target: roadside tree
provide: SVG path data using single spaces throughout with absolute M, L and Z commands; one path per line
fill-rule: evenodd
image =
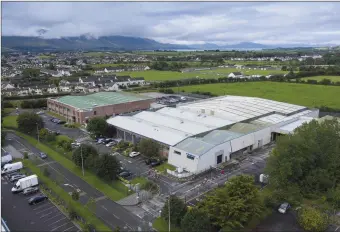
M 152 157 L 159 156 L 160 150 L 160 146 L 158 143 L 151 139 L 142 139 L 138 145 L 139 147 L 138 151 L 142 153 L 141 154 L 148 157 Z
M 187 212 L 187 208 L 183 200 L 179 199 L 177 196 L 171 195 L 170 198 L 170 221 L 172 225 L 180 226 L 182 219 L 186 213 Z M 161 217 L 165 219 L 167 222 L 169 215 L 169 200 L 167 200 L 163 208 L 161 213 Z
M 194 209 L 188 211 L 185 215 L 181 222 L 181 230 L 187 232 L 207 232 L 211 231 L 211 226 L 209 218 L 208 218 L 204 212 L 196 208 L 192 208 Z
M 72 159 L 75 164 L 80 167 L 82 166 L 82 159 L 83 157 L 84 166 L 87 168 L 93 168 L 90 166 L 86 166 L 87 162 L 86 162 L 89 157 L 93 158 L 98 156 L 98 154 L 97 150 L 93 146 L 85 144 L 81 144 L 81 146 L 74 150 L 72 155 Z
M 263 209 L 263 205 L 261 201 L 258 189 L 254 184 L 254 177 L 247 175 L 242 175 L 231 178 L 226 185 L 220 188 L 216 189 L 204 199 L 199 207 L 210 219 L 213 225 L 229 230 L 233 230 L 242 228 L 253 218 L 258 217 Z
M 339 157 L 340 143 L 340 121 L 334 120 L 327 120 L 320 122 L 314 120 L 309 123 L 302 126 L 296 129 L 293 135 L 284 136 L 279 138 L 275 149 L 267 161 L 266 172 L 270 178 L 270 187 L 278 200 L 291 200 L 291 204 L 295 201 L 299 201 L 303 197 L 322 195 L 335 188 L 340 182 L 340 161 Z
M 94 170 L 98 176 L 99 177 L 109 181 L 115 179 L 120 169 L 120 164 L 118 160 L 113 156 L 108 155 L 110 154 L 105 154 L 96 158 L 94 168 Z
M 41 130 L 40 128 L 39 135 L 40 139 L 42 140 L 46 140 L 47 137 L 49 133 L 47 129 L 43 128 Z
M 89 120 L 89 124 L 88 122 L 87 127 L 88 132 L 90 132 L 92 137 L 100 136 L 105 135 L 107 134 L 108 126 L 107 122 L 106 122 L 105 118 L 100 117 L 96 117 L 94 118 Z
M 78 192 L 75 190 L 74 191 L 73 189 L 72 194 L 71 196 L 74 201 L 78 201 L 80 196 Z
M 301 213 L 300 214 L 298 219 L 299 223 L 306 231 L 317 232 L 321 231 L 325 231 L 326 228 L 328 224 L 328 216 L 325 214 L 316 209 L 311 207 L 306 207 L 308 208 L 303 208 Z
M 18 129 L 22 132 L 29 134 L 34 134 L 36 135 L 39 131 L 40 129 L 44 127 L 44 123 L 41 117 L 38 115 L 34 113 L 30 112 L 25 112 L 21 114 L 17 117 Z

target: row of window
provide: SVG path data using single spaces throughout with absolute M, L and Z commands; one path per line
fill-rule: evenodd
M 193 160 L 195 159 L 195 156 L 191 155 L 192 154 L 187 154 L 187 158 Z M 181 152 L 174 150 L 174 153 L 180 155 L 181 155 Z

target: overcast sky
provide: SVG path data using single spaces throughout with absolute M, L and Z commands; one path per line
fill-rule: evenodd
M 2 35 L 36 36 L 39 29 L 49 30 L 44 36 L 48 38 L 55 38 L 63 36 L 77 36 L 88 33 L 95 36 L 112 35 L 121 35 L 150 38 L 161 42 L 181 44 L 196 44 L 203 43 L 230 44 L 248 41 L 266 44 L 293 44 L 297 43 L 312 44 L 340 44 L 340 2 L 288 2 L 284 3 L 268 2 L 217 2 L 213 3 L 201 2 L 71 2 L 2 2 Z

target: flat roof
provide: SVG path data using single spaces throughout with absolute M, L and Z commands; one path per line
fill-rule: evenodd
M 299 119 L 291 123 L 285 125 L 275 130 L 275 132 L 281 133 L 284 134 L 288 134 L 293 133 L 295 129 L 301 126 L 305 123 L 308 123 L 314 119 L 316 118 L 308 117 L 300 117 Z
M 55 99 L 56 101 L 72 106 L 76 108 L 85 110 L 100 106 L 111 105 L 131 102 L 145 100 L 150 99 L 152 98 L 131 93 L 123 92 L 100 92 L 96 93 L 82 96 L 65 96 Z
M 167 127 L 165 122 L 163 125 L 158 124 L 138 118 L 127 116 L 116 116 L 107 120 L 108 123 L 116 127 L 121 128 L 125 130 L 145 137 L 150 138 L 159 142 L 172 146 L 189 137 L 194 134 L 187 133 L 179 130 L 181 128 L 176 129 Z
M 237 121 L 241 121 L 261 116 L 270 113 L 280 113 L 286 115 L 294 113 L 307 108 L 307 107 L 290 104 L 266 99 L 251 97 L 231 96 L 223 96 L 185 104 L 179 104 L 178 108 L 189 111 L 194 112 L 200 112 L 205 111 L 206 113 L 226 119 Z

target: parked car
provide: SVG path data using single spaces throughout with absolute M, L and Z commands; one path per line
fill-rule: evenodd
M 66 121 L 59 120 L 57 123 L 57 124 L 61 124 L 61 125 L 66 123 Z
M 40 111 L 35 114 L 40 115 L 41 115 L 45 113 L 42 111 Z
M 114 156 L 119 155 L 119 153 L 117 152 L 113 152 L 115 153 L 112 153 L 109 155 Z
M 43 159 L 47 158 L 47 155 L 45 153 L 41 152 L 40 151 L 39 155 L 41 159 Z
M 159 160 L 155 160 L 157 161 L 151 162 L 150 166 L 153 167 L 160 165 L 162 162 Z
M 10 181 L 10 182 L 14 182 L 27 176 L 23 174 L 17 174 L 19 175 L 15 175 L 11 176 Z
M 75 147 L 80 147 L 81 143 L 77 142 L 74 142 L 70 144 L 72 145 L 70 146 Z
M 127 178 L 127 177 L 131 176 L 131 172 L 127 171 L 124 171 L 120 173 L 119 172 L 119 176 L 123 178 Z
M 139 153 L 141 152 L 132 152 L 129 154 L 129 157 L 133 158 L 131 157 L 135 157 L 141 154 Z
M 37 187 L 30 187 L 23 190 L 23 192 L 24 195 L 27 195 L 35 193 L 39 191 L 39 188 Z
M 117 142 L 112 141 L 106 144 L 107 147 L 111 147 L 117 144 L 115 143 Z
M 97 140 L 97 144 L 101 144 L 104 140 L 105 142 L 105 138 L 98 138 Z
M 44 201 L 48 199 L 48 197 L 44 195 L 40 195 L 38 196 L 37 196 L 30 198 L 28 202 L 30 204 L 28 205 L 33 205 Z
M 150 159 L 145 160 L 145 164 L 148 165 L 149 165 L 153 162 L 157 162 L 159 160 L 152 158 L 148 158 Z
M 107 144 L 113 141 L 113 139 L 111 138 L 106 138 L 104 141 L 105 144 Z
M 285 202 L 281 204 L 278 210 L 280 213 L 285 214 L 290 207 L 291 207 L 289 203 Z
M 50 121 L 54 122 L 55 118 L 51 118 Z
M 19 172 L 15 172 L 7 174 L 8 179 L 9 179 L 13 176 L 22 174 Z

